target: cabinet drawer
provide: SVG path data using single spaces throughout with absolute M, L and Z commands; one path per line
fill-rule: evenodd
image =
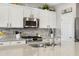
M 16 45 L 25 44 L 25 41 L 15 41 L 11 42 L 11 45 Z
M 5 46 L 9 45 L 9 42 L 0 42 L 0 46 Z

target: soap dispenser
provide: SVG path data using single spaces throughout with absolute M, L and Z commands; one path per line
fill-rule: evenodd
M 15 32 L 16 36 L 16 40 L 19 40 L 20 38 L 20 32 L 16 31 Z

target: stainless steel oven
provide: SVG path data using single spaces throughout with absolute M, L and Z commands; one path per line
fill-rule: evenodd
M 24 22 L 24 28 L 31 27 L 39 28 L 37 27 L 39 27 L 39 19 L 36 18 L 24 17 L 23 21 L 24 19 L 23 24 Z

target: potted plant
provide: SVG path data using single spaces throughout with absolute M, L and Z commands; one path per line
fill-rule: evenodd
M 43 9 L 49 10 L 49 8 L 48 4 L 43 4 L 43 6 L 38 8 Z
M 39 8 L 44 10 L 55 11 L 55 8 L 51 9 L 48 4 L 45 3 L 45 5 L 44 3 L 42 7 L 39 7 Z

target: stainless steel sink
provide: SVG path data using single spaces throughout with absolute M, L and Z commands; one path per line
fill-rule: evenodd
M 52 44 L 48 43 L 35 43 L 33 44 L 29 44 L 29 46 L 36 47 L 36 48 L 41 47 L 52 46 Z
M 44 44 L 30 44 L 28 45 L 36 48 L 40 47 L 44 47 Z

